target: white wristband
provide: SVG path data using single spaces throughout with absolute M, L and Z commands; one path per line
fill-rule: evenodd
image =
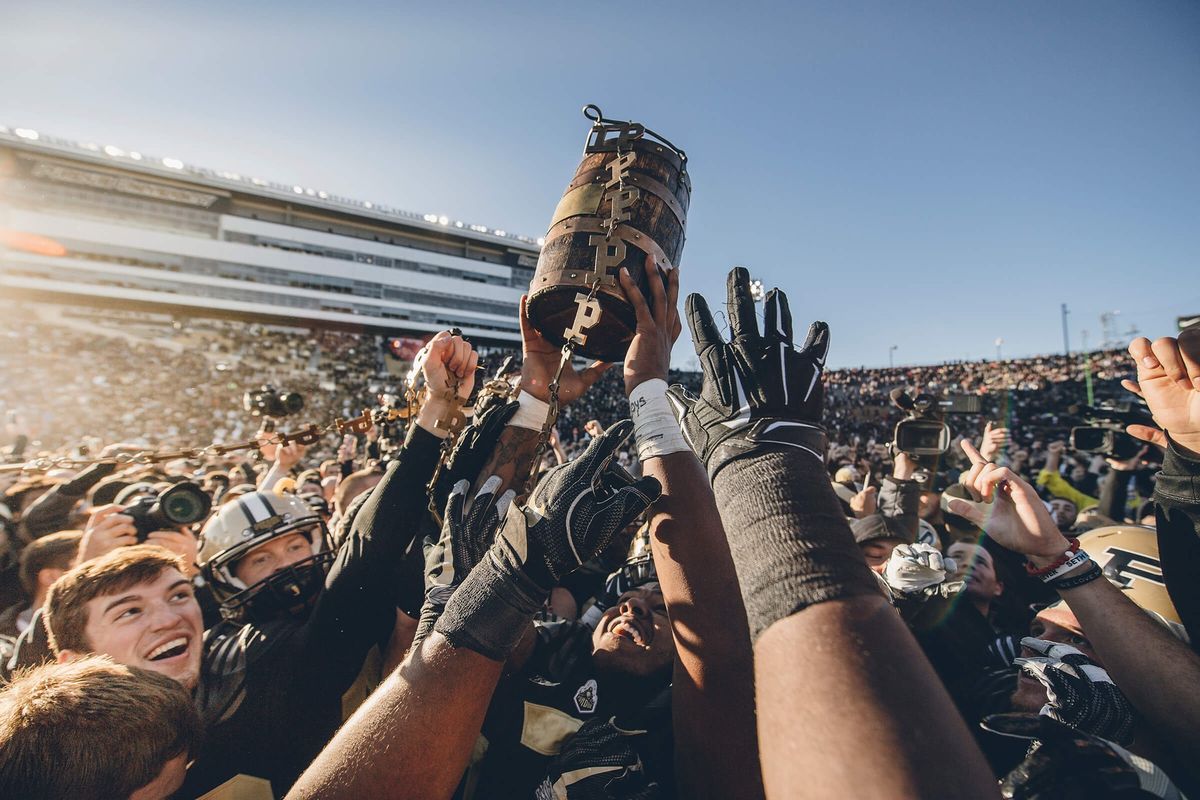
M 1049 583 L 1059 578 L 1083 564 L 1091 560 L 1087 552 L 1080 549 L 1064 563 L 1048 574 L 1041 576 L 1041 581 L 1045 583 Z
M 674 453 L 690 451 L 666 396 L 667 383 L 661 379 L 652 379 L 641 383 L 631 392 L 629 399 L 631 417 L 634 424 L 634 434 L 639 460 L 645 460 Z
M 546 422 L 549 411 L 549 403 L 538 399 L 527 392 L 521 392 L 517 399 L 519 407 L 509 422 L 509 425 L 537 431 L 541 431 Z

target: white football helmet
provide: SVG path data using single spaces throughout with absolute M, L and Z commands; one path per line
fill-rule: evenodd
M 254 491 L 229 501 L 204 526 L 199 543 L 198 563 L 226 618 L 240 621 L 248 619 L 264 620 L 281 614 L 306 611 L 310 602 L 323 587 L 326 569 L 334 557 L 327 528 L 323 520 L 309 504 L 294 495 Z M 274 538 L 291 533 L 303 534 L 311 544 L 312 556 L 280 569 L 249 587 L 237 577 L 234 570 L 235 564 L 252 550 Z

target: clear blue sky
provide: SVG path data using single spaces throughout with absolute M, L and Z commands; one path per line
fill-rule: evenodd
M 1070 303 L 1072 344 L 1099 340 L 1099 313 L 1112 309 L 1151 336 L 1171 333 L 1176 315 L 1200 313 L 1200 5 L 1190 2 L 994 2 L 484 3 L 7 3 L 0 26 L 0 122 L 260 176 L 539 236 L 578 160 L 586 128 L 579 107 L 596 101 L 609 116 L 642 120 L 689 151 L 694 190 L 683 268 L 684 289 L 720 297 L 726 270 L 736 263 L 789 292 L 797 319 L 824 318 L 833 328 L 833 365 L 884 364 L 893 343 L 898 364 L 992 356 L 1001 336 L 1006 357 L 1060 348 L 1059 303 Z M 685 364 L 691 349 L 681 341 L 678 361 Z

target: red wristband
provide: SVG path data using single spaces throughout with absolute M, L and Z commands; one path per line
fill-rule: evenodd
M 1028 575 L 1035 577 L 1040 577 L 1051 573 L 1072 558 L 1079 551 L 1080 547 L 1079 540 L 1073 537 L 1068 537 L 1069 547 L 1061 556 L 1052 563 L 1042 568 L 1038 568 L 1026 560 L 1025 567 Z

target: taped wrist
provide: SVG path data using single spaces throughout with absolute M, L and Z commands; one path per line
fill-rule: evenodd
M 434 626 L 453 646 L 467 648 L 496 661 L 505 661 L 521 639 L 535 614 L 543 605 L 548 595 L 521 574 L 507 569 L 501 563 L 494 550 L 490 550 L 457 588 Z
M 541 431 L 546 422 L 549 411 L 549 403 L 534 397 L 527 392 L 522 392 L 517 399 L 518 407 L 515 413 L 509 421 L 509 425 L 537 431 Z
M 867 566 L 851 534 L 822 463 L 805 452 L 789 448 L 730 461 L 721 470 L 714 481 L 714 492 L 729 542 L 747 613 L 753 641 L 772 624 L 813 604 L 851 596 L 881 594 L 878 579 Z
M 641 461 L 680 452 L 690 452 L 678 422 L 667 398 L 667 385 L 664 380 L 655 378 L 643 382 L 634 388 L 629 397 L 630 414 L 634 425 L 634 435 L 638 456 Z

